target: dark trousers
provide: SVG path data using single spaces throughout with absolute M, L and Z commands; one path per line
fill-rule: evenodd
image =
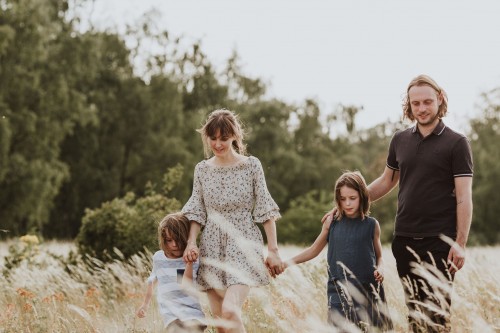
M 411 332 L 440 332 L 449 330 L 449 323 L 451 300 L 450 293 L 454 276 L 448 272 L 447 258 L 451 246 L 437 237 L 416 238 L 395 236 L 392 243 L 392 251 L 396 260 L 397 270 L 405 291 L 405 299 L 409 312 L 409 321 Z

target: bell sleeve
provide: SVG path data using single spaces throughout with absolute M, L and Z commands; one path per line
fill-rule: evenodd
M 269 192 L 267 187 L 264 172 L 261 163 L 257 158 L 252 158 L 254 159 L 253 168 L 253 184 L 254 192 L 255 204 L 253 212 L 253 218 L 255 223 L 263 223 L 271 219 L 278 220 L 281 216 L 279 212 L 279 208 Z
M 206 223 L 206 216 L 207 216 L 203 198 L 203 190 L 201 182 L 200 171 L 200 163 L 195 168 L 192 194 L 190 198 L 187 202 L 182 209 L 182 213 L 191 221 L 194 221 L 204 226 Z

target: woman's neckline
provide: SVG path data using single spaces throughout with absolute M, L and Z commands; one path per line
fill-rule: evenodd
M 230 168 L 237 167 L 246 163 L 250 160 L 250 156 L 243 156 L 242 158 L 235 163 L 226 165 L 217 165 L 209 162 L 209 160 L 204 160 L 205 164 L 210 167 L 213 168 Z

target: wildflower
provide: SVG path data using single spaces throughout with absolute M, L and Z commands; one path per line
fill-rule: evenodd
M 61 292 L 57 293 L 56 292 L 53 296 L 52 294 L 52 298 L 57 301 L 62 302 L 64 299 L 65 298 L 63 293 Z
M 64 294 L 60 292 L 43 298 L 42 301 L 43 303 L 47 303 L 47 304 L 51 302 L 51 300 L 62 302 L 64 299 Z
M 33 310 L 33 306 L 31 304 L 27 303 L 26 302 L 23 306 L 23 310 L 26 312 L 31 312 Z
M 30 298 L 30 299 L 34 297 L 35 295 L 31 292 L 23 288 L 19 288 L 16 290 L 18 294 L 22 297 Z
M 90 287 L 85 293 L 85 300 L 86 308 L 92 311 L 97 312 L 100 307 L 99 301 L 98 297 L 99 293 L 98 289 L 94 287 Z
M 13 303 L 9 303 L 8 305 L 7 303 L 7 309 L 5 315 L 6 313 L 6 318 L 9 319 L 12 317 L 15 311 L 15 305 Z
M 143 298 L 145 296 L 141 293 L 137 293 L 127 292 L 126 295 L 127 298 L 134 299 L 136 298 L 139 299 Z
M 85 297 L 89 298 L 96 297 L 99 293 L 99 291 L 94 287 L 90 287 L 85 293 Z

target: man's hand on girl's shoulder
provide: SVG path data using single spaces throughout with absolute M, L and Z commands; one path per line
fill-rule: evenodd
M 325 214 L 321 220 L 321 221 L 323 224 L 330 218 L 332 220 L 337 217 L 338 213 L 339 212 L 337 207 L 334 207 L 333 209 Z M 331 221 L 330 222 L 331 224 Z
M 331 224 L 333 220 L 333 214 L 331 214 L 326 217 L 325 221 L 322 221 L 323 225 L 324 230 L 325 229 L 329 229 Z

